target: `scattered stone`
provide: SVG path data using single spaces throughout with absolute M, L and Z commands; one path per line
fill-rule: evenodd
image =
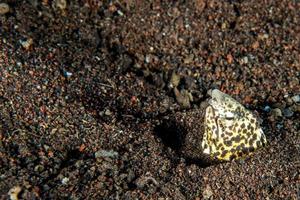
M 138 63 L 136 63 L 132 66 L 137 69 L 141 69 L 141 65 Z
M 290 106 L 293 105 L 294 102 L 292 98 L 287 98 L 286 100 L 286 104 Z
M 117 158 L 119 156 L 118 152 L 111 150 L 100 150 L 96 152 L 95 153 L 95 158 L 102 158 L 100 157 L 106 158 L 104 157 Z
M 127 177 L 127 182 L 129 183 L 133 181 L 135 177 L 135 174 L 133 170 L 129 170 Z
M 165 98 L 160 101 L 160 105 L 165 112 L 166 110 L 166 109 L 170 108 L 171 102 L 170 103 L 170 98 L 166 98 L 168 97 Z
M 29 50 L 33 43 L 33 39 L 31 38 L 30 38 L 26 40 L 20 40 L 20 43 L 24 49 Z
M 247 64 L 249 60 L 247 56 L 246 56 L 242 58 L 242 64 Z
M 108 109 L 106 109 L 104 113 L 106 116 L 111 116 L 112 114 L 112 112 Z
M 29 0 L 29 2 L 32 6 L 36 8 L 38 6 L 39 2 L 38 0 Z
M 294 113 L 290 108 L 287 108 L 283 110 L 283 114 L 284 116 L 290 118 L 288 117 L 292 117 Z
M 294 112 L 299 112 L 300 114 L 300 105 L 298 104 L 294 104 L 296 105 L 291 106 L 291 110 Z
M 266 105 L 268 106 L 265 106 L 263 110 L 268 113 L 271 111 L 271 110 L 270 106 Z
M 285 126 L 283 124 L 279 123 L 277 125 L 276 123 L 276 128 L 279 130 L 283 128 Z
M 183 80 L 185 88 L 191 90 L 191 89 L 195 89 L 196 87 L 196 83 L 194 78 L 193 80 L 193 78 L 189 76 L 185 76 Z
M 120 16 L 124 16 L 124 14 L 121 10 L 117 10 L 117 12 Z
M 153 73 L 152 76 L 152 80 L 155 86 L 159 88 L 163 88 L 165 85 L 165 83 L 163 79 L 163 75 L 161 74 L 157 74 Z
M 0 3 L 0 15 L 3 15 L 9 12 L 10 8 L 8 4 L 4 3 Z
M 291 98 L 295 103 L 299 103 L 300 101 L 300 95 L 299 94 L 292 97 Z
M 180 81 L 180 75 L 178 75 L 174 70 L 171 76 L 170 83 L 169 84 L 171 88 L 173 88 L 177 87 Z
M 274 108 L 280 108 L 282 110 L 287 107 L 286 101 L 280 101 L 282 102 L 277 102 L 272 105 Z
M 8 194 L 10 198 L 10 200 L 18 200 L 19 198 L 18 197 L 19 193 L 23 190 L 22 189 L 20 186 L 16 186 L 12 188 L 11 188 L 8 193 Z
M 202 194 L 204 200 L 205 199 L 210 199 L 212 197 L 213 193 L 213 192 L 210 186 L 208 185 L 207 185 Z
M 180 91 L 176 88 L 174 88 L 174 93 L 176 100 L 181 107 L 185 108 L 189 108 L 191 106 L 190 103 L 190 96 L 187 90 L 184 90 L 184 89 L 179 92 Z
M 233 56 L 230 54 L 228 54 L 227 57 L 227 61 L 230 65 L 233 61 Z
M 150 63 L 151 59 L 150 55 L 146 55 L 145 58 L 145 63 Z
M 50 147 L 47 145 L 43 145 L 43 146 L 46 152 L 47 151 L 48 151 Z
M 206 4 L 206 1 L 204 0 L 194 0 L 195 5 L 195 9 L 196 8 L 198 12 L 202 12 L 205 8 Z
M 194 56 L 195 55 L 191 54 L 189 55 L 184 59 L 184 63 L 187 64 L 189 64 L 193 62 Z
M 57 5 L 55 6 L 62 10 L 65 10 L 67 6 L 67 4 L 66 0 L 56 0 L 55 4 Z
M 63 73 L 63 75 L 67 78 L 71 77 L 73 74 L 74 73 L 69 72 L 64 70 Z
M 276 108 L 272 110 L 272 115 L 275 117 L 282 117 L 282 113 L 280 109 L 278 108 Z
M 151 183 L 155 185 L 156 186 L 158 186 L 158 183 L 153 177 L 149 176 L 143 176 L 139 177 L 136 181 L 136 183 L 137 187 L 141 189 L 145 187 L 145 185 Z
M 51 189 L 49 185 L 46 184 L 42 186 L 43 190 L 46 191 L 50 190 Z
M 36 172 L 40 172 L 44 171 L 44 166 L 42 165 L 36 165 L 34 168 L 35 173 Z
M 257 49 L 258 48 L 260 44 L 259 45 L 259 41 L 255 41 L 252 45 L 253 50 L 254 49 Z
M 272 115 L 277 118 L 278 117 L 282 117 L 282 113 L 280 109 L 278 108 L 276 108 L 272 110 Z
M 149 77 L 151 73 L 149 70 L 150 69 L 147 69 L 143 70 L 143 76 L 145 77 Z
M 69 182 L 69 178 L 68 177 L 64 177 L 61 182 L 64 186 L 65 185 Z
M 221 26 L 222 30 L 225 30 L 227 27 L 227 23 L 225 22 L 223 22 Z

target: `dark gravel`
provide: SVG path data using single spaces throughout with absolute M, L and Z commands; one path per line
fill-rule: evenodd
M 300 3 L 296 1 L 208 1 L 204 0 L 182 1 L 115 1 L 85 0 L 75 1 L 53 0 L 29 0 L 25 1 L 5 0 L 1 3 L 0 22 L 0 199 L 17 197 L 25 199 L 105 199 L 293 199 L 300 199 L 300 105 L 298 99 L 300 92 Z M 225 163 L 206 164 L 198 160 L 197 145 L 188 146 L 188 141 L 201 136 L 201 103 L 207 98 L 206 93 L 209 88 L 217 88 L 231 95 L 259 115 L 263 121 L 263 127 L 269 144 L 248 158 Z M 167 131 L 164 125 L 170 123 Z

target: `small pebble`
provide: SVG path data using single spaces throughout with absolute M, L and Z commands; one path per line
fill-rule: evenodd
M 141 69 L 141 65 L 138 63 L 136 63 L 132 66 L 137 69 Z
M 196 83 L 195 79 L 191 78 L 193 77 L 187 76 L 185 78 L 184 76 L 184 80 L 183 78 L 184 82 L 185 88 L 190 90 L 196 88 Z
M 230 54 L 228 54 L 226 58 L 227 58 L 227 61 L 230 65 L 233 61 L 233 56 Z
M 16 186 L 12 188 L 11 188 L 8 193 L 8 194 L 10 198 L 10 200 L 18 200 L 19 198 L 18 197 L 19 193 L 23 190 L 22 189 L 20 186 Z
M 188 55 L 184 60 L 185 65 L 186 64 L 191 64 L 189 63 L 193 62 L 194 56 L 192 53 L 191 55 Z
M 243 64 L 247 64 L 249 60 L 247 56 L 246 56 L 242 58 L 242 62 Z
M 141 189 L 145 187 L 145 185 L 151 183 L 155 185 L 156 186 L 160 185 L 159 184 L 153 177 L 149 176 L 142 176 L 140 177 L 136 180 L 136 184 L 139 189 Z
M 117 10 L 117 12 L 120 16 L 124 16 L 124 14 L 121 10 Z
M 213 193 L 213 192 L 210 186 L 208 185 L 204 190 L 202 194 L 204 200 L 205 199 L 210 199 L 212 197 Z
M 42 187 L 44 191 L 48 191 L 52 188 L 48 187 L 50 186 L 46 184 L 42 186 Z
M 127 176 L 127 182 L 130 182 L 134 180 L 135 176 L 135 175 L 134 171 L 130 169 Z
M 179 92 L 180 91 L 176 88 L 174 88 L 174 94 L 176 98 L 176 100 L 181 107 L 186 108 L 190 108 L 191 104 L 190 106 L 190 96 L 187 90 L 182 90 Z
M 292 97 L 292 99 L 295 103 L 299 103 L 300 101 L 300 95 L 296 95 Z
M 253 50 L 254 49 L 257 49 L 259 46 L 260 45 L 258 41 L 255 41 L 252 45 Z
M 173 71 L 172 75 L 171 76 L 170 83 L 169 84 L 171 88 L 173 88 L 177 87 L 180 81 L 180 75 L 179 75 L 175 72 Z
M 29 2 L 32 6 L 36 8 L 37 7 L 39 3 L 38 0 L 29 0 Z
M 144 77 L 148 77 L 151 73 L 150 73 L 149 69 L 145 69 L 147 70 L 143 70 L 143 75 Z
M 150 63 L 150 59 L 151 61 L 150 55 L 146 55 L 145 58 L 145 63 Z
M 95 158 L 108 157 L 114 158 L 118 157 L 119 153 L 118 155 L 118 152 L 111 150 L 100 150 L 96 152 L 95 153 Z
M 224 31 L 227 27 L 227 23 L 225 22 L 223 22 L 221 26 L 221 27 Z
M 276 128 L 279 130 L 283 128 L 284 126 L 284 125 L 279 123 L 279 124 L 276 125 Z
M 294 102 L 292 98 L 287 98 L 286 101 L 287 105 L 292 105 Z
M 165 85 L 165 83 L 163 79 L 163 75 L 162 74 L 158 74 L 154 73 L 152 75 L 152 80 L 155 86 L 159 88 L 163 88 Z
M 65 177 L 64 177 L 61 182 L 64 186 L 65 185 L 69 182 L 69 178 Z
M 64 70 L 63 73 L 63 75 L 67 78 L 71 77 L 73 74 L 74 73 L 69 72 Z
M 10 8 L 8 4 L 4 3 L 0 3 L 0 15 L 3 15 L 9 12 Z
M 37 172 L 42 172 L 44 170 L 44 166 L 42 165 L 37 165 L 34 167 L 34 171 Z
M 108 109 L 106 109 L 104 113 L 106 116 L 111 116 L 112 114 L 112 112 Z
M 204 0 L 194 0 L 195 5 L 195 9 L 199 12 L 201 12 L 205 9 L 206 3 L 206 1 Z
M 287 108 L 283 110 L 283 115 L 286 117 L 292 117 L 294 113 L 290 108 Z
M 263 110 L 266 112 L 270 112 L 271 110 L 270 106 L 265 106 Z
M 66 0 L 56 0 L 56 2 L 55 2 L 57 7 L 62 10 L 65 10 L 67 6 L 67 4 Z
M 24 49 L 29 50 L 29 49 L 32 45 L 33 44 L 33 40 L 34 39 L 30 38 L 28 39 L 24 41 L 25 40 L 20 40 L 20 43 Z
M 300 105 L 298 104 L 294 104 L 296 105 L 291 106 L 291 110 L 294 112 L 300 112 Z
M 272 110 L 272 115 L 275 117 L 282 117 L 282 113 L 280 109 L 278 108 L 276 108 Z

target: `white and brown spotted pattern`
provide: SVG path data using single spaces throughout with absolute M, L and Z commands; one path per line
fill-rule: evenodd
M 266 139 L 257 119 L 251 112 L 247 110 L 238 102 L 228 95 L 216 89 L 210 91 L 211 98 L 209 101 L 209 105 L 206 109 L 205 118 L 205 131 L 202 143 L 203 152 L 214 158 L 227 161 L 236 158 L 241 157 L 252 152 L 266 143 Z

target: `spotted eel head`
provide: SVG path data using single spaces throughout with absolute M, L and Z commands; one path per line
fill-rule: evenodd
M 253 151 L 266 143 L 266 139 L 257 119 L 251 112 L 245 109 L 245 107 L 228 95 L 216 89 L 214 89 L 208 92 L 211 97 L 208 103 L 205 114 L 205 131 L 202 143 L 203 152 L 216 159 L 223 160 L 231 160 L 238 157 L 241 157 Z

